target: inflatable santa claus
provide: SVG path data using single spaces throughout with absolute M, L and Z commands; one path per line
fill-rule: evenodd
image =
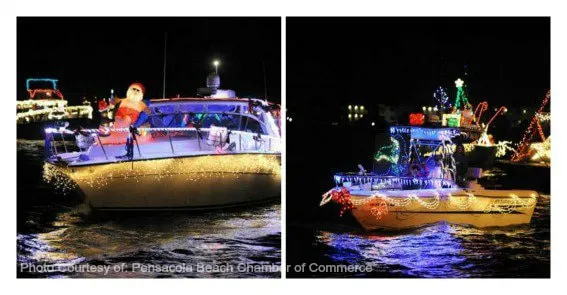
M 140 122 L 138 122 L 141 115 L 144 117 L 143 113 L 149 111 L 148 107 L 143 100 L 143 97 L 145 90 L 144 86 L 140 83 L 135 82 L 130 85 L 127 91 L 126 98 L 122 99 L 116 98 L 111 103 L 116 110 L 114 117 L 115 119 L 112 128 L 116 129 L 119 128 L 127 128 L 133 125 L 139 128 Z M 102 144 L 125 144 L 129 133 L 119 132 L 111 132 L 107 137 L 101 137 Z M 149 139 L 149 135 L 138 137 L 139 141 L 146 141 Z

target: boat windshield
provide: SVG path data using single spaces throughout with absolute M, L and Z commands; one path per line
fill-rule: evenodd
M 249 114 L 247 103 L 236 103 L 232 104 L 220 103 L 207 103 L 191 102 L 189 103 L 180 103 L 158 104 L 150 105 L 151 114 L 149 120 L 151 127 L 158 128 L 192 127 L 205 128 L 210 128 L 211 126 L 224 127 L 230 130 L 241 131 L 265 135 L 273 135 L 277 133 L 269 129 L 273 128 L 266 123 L 269 113 L 258 111 Z

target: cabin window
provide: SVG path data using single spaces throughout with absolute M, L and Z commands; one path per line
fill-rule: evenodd
M 235 105 L 217 105 L 213 104 L 211 105 L 207 105 L 207 112 L 210 113 L 221 113 L 225 112 L 226 113 L 238 113 L 238 111 L 239 107 Z
M 240 130 L 243 131 L 254 133 L 266 134 L 266 133 L 260 122 L 252 118 L 248 117 L 242 117 L 242 124 Z

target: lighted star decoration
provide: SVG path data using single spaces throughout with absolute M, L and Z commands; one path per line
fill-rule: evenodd
M 455 82 L 456 87 L 459 88 L 463 86 L 464 82 L 463 80 L 459 78 L 459 80 L 458 78 Z

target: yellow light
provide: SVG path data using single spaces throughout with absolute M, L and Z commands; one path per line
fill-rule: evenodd
M 130 161 L 83 167 L 70 167 L 66 168 L 53 165 L 48 163 L 44 164 L 44 170 L 43 177 L 46 182 L 53 183 L 55 187 L 65 192 L 76 188 L 76 181 L 84 182 L 89 186 L 97 189 L 104 188 L 112 179 L 151 177 L 158 182 L 171 175 L 183 175 L 186 181 L 198 181 L 213 176 L 236 174 L 256 174 L 281 175 L 280 157 L 276 155 L 254 154 L 230 154 L 228 155 L 208 155 L 195 157 L 159 159 L 128 162 Z
M 17 109 L 21 111 L 16 114 L 17 123 L 38 122 L 51 120 L 54 112 L 59 112 L 64 113 L 64 116 L 59 119 L 86 118 L 84 117 L 92 118 L 92 113 L 93 109 L 90 105 L 70 106 L 66 106 L 68 101 L 55 101 L 41 101 L 35 105 L 43 106 L 44 108 L 36 110 L 32 108 L 35 103 L 28 101 L 17 101 Z
M 382 200 L 391 206 L 402 209 L 406 209 L 410 208 L 415 209 L 417 204 L 424 208 L 430 210 L 437 210 L 443 202 L 447 207 L 459 210 L 469 210 L 471 207 L 480 205 L 478 197 L 471 193 L 466 193 L 466 196 L 454 196 L 448 193 L 444 201 L 438 193 L 434 193 L 434 197 L 421 198 L 414 194 L 403 197 L 389 197 L 383 194 L 374 194 L 369 197 L 359 198 L 351 200 L 354 206 L 359 207 L 373 204 L 377 200 Z M 494 212 L 501 213 L 510 213 L 514 210 L 521 209 L 526 209 L 534 207 L 537 201 L 537 196 L 531 193 L 530 198 L 521 198 L 511 193 L 508 198 L 492 200 L 483 210 L 486 213 Z M 323 199 L 320 206 L 322 206 L 331 200 L 330 195 L 333 190 L 323 194 Z

